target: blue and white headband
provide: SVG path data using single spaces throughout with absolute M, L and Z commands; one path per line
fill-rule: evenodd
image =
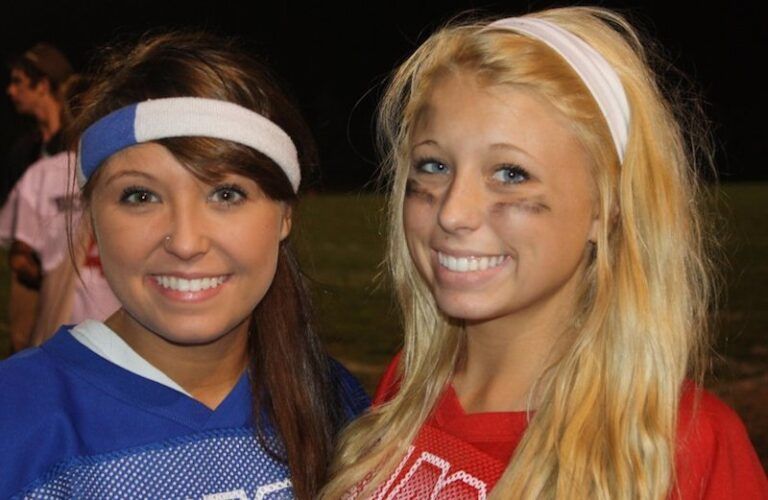
M 608 61 L 592 47 L 579 37 L 551 22 L 542 19 L 530 17 L 517 17 L 498 20 L 488 25 L 487 29 L 500 28 L 526 35 L 542 42 L 557 52 L 576 72 L 588 88 L 598 105 L 607 122 L 620 162 L 623 162 L 628 140 L 630 109 L 624 88 L 618 75 Z
M 85 130 L 81 137 L 77 162 L 78 179 L 81 187 L 107 158 L 121 150 L 140 143 L 171 137 L 207 137 L 228 140 L 253 148 L 273 160 L 285 173 L 296 193 L 301 179 L 297 150 L 288 134 L 267 118 L 251 110 L 227 101 L 193 97 L 176 97 L 144 101 L 121 108 L 100 119 Z

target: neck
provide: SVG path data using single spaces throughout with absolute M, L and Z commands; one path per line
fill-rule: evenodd
M 196 345 L 183 345 L 170 342 L 158 335 L 147 331 L 143 333 L 129 326 L 128 314 L 121 309 L 105 322 L 133 349 L 142 357 L 177 383 L 197 400 L 213 410 L 222 402 L 235 386 L 247 364 L 247 323 L 240 326 L 211 343 Z
M 576 295 L 568 293 L 564 296 L 554 297 L 540 305 L 497 319 L 466 325 L 466 354 L 453 379 L 453 385 L 466 412 L 522 411 L 536 408 L 537 403 L 535 386 L 549 366 L 556 361 L 564 340 L 564 336 L 569 329 L 574 307 L 573 300 L 566 300 Z
M 43 139 L 46 144 L 61 128 L 61 104 L 53 98 L 47 98 L 35 112 L 35 117 L 37 121 L 37 125 Z

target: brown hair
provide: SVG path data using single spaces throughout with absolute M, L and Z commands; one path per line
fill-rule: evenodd
M 25 73 L 33 87 L 36 87 L 41 80 L 45 79 L 49 81 L 51 92 L 56 96 L 59 89 L 74 72 L 70 62 L 64 54 L 56 47 L 48 43 L 40 42 L 35 45 L 22 54 L 12 57 L 7 64 L 10 69 L 18 69 Z
M 249 328 L 249 371 L 252 387 L 254 424 L 257 437 L 270 453 L 288 464 L 296 498 L 313 498 L 325 480 L 334 437 L 342 420 L 341 409 L 327 357 L 313 328 L 309 295 L 288 239 L 281 243 L 275 277 L 269 290 L 253 312 Z M 233 102 L 261 114 L 281 127 L 292 139 L 298 149 L 303 178 L 316 160 L 314 145 L 306 125 L 297 109 L 280 89 L 268 70 L 237 47 L 233 41 L 198 32 L 174 32 L 147 36 L 129 49 L 110 48 L 85 97 L 72 129 L 78 135 L 98 119 L 121 107 L 148 99 L 181 96 L 205 97 Z M 297 203 L 297 196 L 283 171 L 266 156 L 248 147 L 228 141 L 209 138 L 188 137 L 158 140 L 193 174 L 204 180 L 214 180 L 226 172 L 233 172 L 253 178 L 270 198 L 292 204 Z M 83 189 L 83 202 L 87 208 L 98 174 L 97 170 Z M 282 439 L 279 449 L 269 445 L 267 419 Z

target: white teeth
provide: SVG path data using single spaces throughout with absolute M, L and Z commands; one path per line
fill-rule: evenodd
M 154 278 L 157 284 L 164 288 L 182 292 L 197 292 L 218 287 L 227 280 L 225 276 L 188 279 L 173 276 L 155 275 Z
M 506 255 L 500 255 L 489 257 L 477 257 L 473 256 L 465 257 L 455 257 L 438 252 L 438 260 L 441 265 L 454 272 L 464 272 L 481 271 L 496 267 L 502 264 L 506 260 Z

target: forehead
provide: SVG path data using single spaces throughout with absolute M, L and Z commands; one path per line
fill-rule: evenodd
M 446 75 L 436 80 L 418 108 L 411 137 L 412 144 L 432 138 L 440 142 L 455 144 L 476 143 L 480 148 L 499 143 L 510 143 L 536 156 L 547 156 L 547 151 L 553 149 L 576 149 L 581 155 L 585 152 L 569 120 L 542 96 L 523 86 L 501 85 L 489 85 L 464 71 Z
M 178 182 L 182 179 L 193 180 L 200 185 L 211 185 L 229 176 L 238 176 L 258 182 L 248 169 L 235 167 L 229 164 L 218 161 L 199 164 L 194 162 L 189 163 L 180 158 L 164 145 L 154 142 L 147 142 L 130 146 L 113 154 L 96 170 L 89 182 L 96 190 L 114 176 L 139 175 L 155 181 L 173 183 Z
M 10 76 L 12 81 L 19 82 L 24 82 L 29 81 L 29 77 L 25 71 L 21 68 L 17 67 L 13 67 L 10 72 Z
M 116 152 L 104 161 L 97 170 L 100 181 L 107 179 L 116 174 L 121 174 L 125 172 L 136 173 L 145 173 L 150 176 L 162 178 L 168 173 L 179 173 L 183 168 L 179 161 L 164 147 L 155 143 L 148 142 L 134 145 Z

